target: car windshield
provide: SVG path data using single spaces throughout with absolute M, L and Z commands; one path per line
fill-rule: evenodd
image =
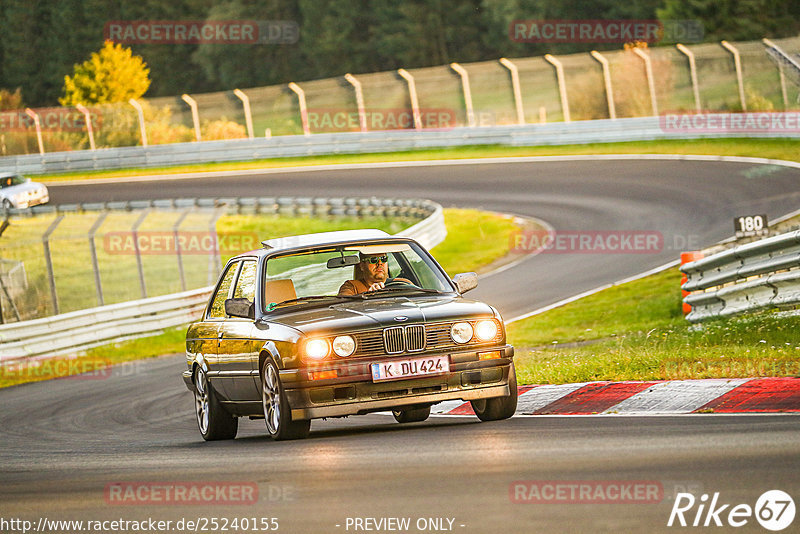
M 23 184 L 26 180 L 25 178 L 19 175 L 13 175 L 11 176 L 7 176 L 0 179 L 0 187 L 4 188 Z
M 396 293 L 406 295 L 422 295 L 433 292 L 452 292 L 453 288 L 443 272 L 427 252 L 415 244 L 405 242 L 383 243 L 338 246 L 293 253 L 269 258 L 265 272 L 264 299 L 268 310 L 293 304 L 318 300 L 342 298 L 371 298 L 376 296 Z M 387 271 L 386 288 L 376 291 L 363 292 L 365 284 L 357 282 L 356 287 L 362 289 L 354 295 L 339 296 L 342 286 L 363 279 L 361 264 L 371 264 L 380 266 L 385 262 Z

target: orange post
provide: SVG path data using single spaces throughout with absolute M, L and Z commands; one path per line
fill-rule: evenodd
M 680 262 L 681 266 L 687 263 L 701 259 L 705 256 L 702 251 L 691 251 L 689 252 L 682 252 L 680 258 Z M 691 306 L 684 302 L 682 304 L 682 308 L 684 315 L 685 315 L 691 312 Z M 684 273 L 681 280 L 681 286 L 687 281 L 687 277 Z M 682 290 L 682 298 L 684 298 L 691 293 L 688 291 Z

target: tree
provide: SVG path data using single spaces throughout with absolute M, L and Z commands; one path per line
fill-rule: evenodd
M 79 104 L 87 105 L 126 102 L 132 98 L 140 98 L 150 87 L 149 70 L 141 57 L 133 55 L 131 50 L 107 40 L 102 49 L 91 55 L 90 59 L 79 65 L 74 65 L 74 76 L 65 76 L 64 96 L 58 100 L 64 107 Z

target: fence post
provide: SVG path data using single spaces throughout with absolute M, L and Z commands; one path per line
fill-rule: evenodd
M 138 227 L 142 224 L 149 213 L 149 209 L 145 209 L 143 212 L 134 223 L 132 227 L 132 231 L 138 271 L 142 298 L 147 298 L 147 293 L 140 248 L 138 244 Z
M 555 67 L 559 89 L 562 111 L 564 118 L 564 122 L 571 123 L 570 113 L 564 75 L 563 66 L 560 61 L 550 54 L 546 54 L 543 58 Z
M 609 64 L 606 58 L 594 49 L 591 54 L 602 66 L 605 87 L 609 114 L 610 119 L 616 119 L 615 103 L 614 103 Z
M 475 127 L 475 118 L 468 73 L 460 64 L 454 62 L 449 65 L 461 77 L 463 94 L 464 94 L 466 112 L 467 116 L 467 123 L 468 127 Z
M 99 266 L 95 242 L 95 234 L 110 212 L 104 211 L 93 224 L 89 231 L 88 237 L 94 274 L 98 306 L 104 306 L 104 301 Z
M 288 84 L 289 89 L 297 94 L 301 117 L 302 126 L 305 137 L 310 135 L 306 100 L 304 91 L 300 87 L 300 86 L 293 82 Z
M 789 107 L 787 93 L 786 81 L 785 77 L 783 61 L 776 61 L 778 67 L 780 80 L 781 90 L 784 107 L 784 111 L 788 111 Z M 770 40 L 765 38 L 762 39 L 763 43 L 780 53 L 783 54 L 783 51 L 774 43 Z
M 651 100 L 652 111 L 654 116 L 658 116 L 659 114 L 656 95 L 654 80 L 651 61 L 649 55 L 639 48 L 634 47 L 633 52 L 642 59 L 645 65 L 646 76 Z
M 179 227 L 190 212 L 187 208 L 179 217 L 173 226 L 173 233 L 175 241 L 177 265 L 178 265 L 179 276 L 181 284 L 181 290 L 186 292 L 186 283 L 184 270 L 182 262 L 182 258 L 179 235 Z
M 733 55 L 738 87 L 739 97 L 743 113 L 747 111 L 745 95 L 743 84 L 743 79 L 740 55 L 738 50 L 726 40 L 721 41 L 721 45 Z
M 212 285 L 215 283 L 218 276 L 221 265 L 221 256 L 216 228 L 216 224 L 218 220 L 224 213 L 224 206 L 215 209 L 209 222 L 209 234 L 213 237 L 214 249 L 209 255 L 209 265 L 207 279 L 207 285 Z
M 512 87 L 515 103 L 518 125 L 524 125 L 525 123 L 524 110 L 519 79 L 518 69 L 515 64 L 506 58 L 500 58 L 499 62 L 510 71 Z
M 407 81 L 412 110 L 415 130 L 422 130 L 422 124 L 417 93 L 415 85 L 415 81 L 413 77 L 409 72 L 402 68 L 401 68 L 396 72 Z
M 676 47 L 680 52 L 687 56 L 689 63 L 690 73 L 690 77 L 693 89 L 696 110 L 699 114 L 702 110 L 701 107 L 697 75 L 695 56 L 690 49 L 682 44 L 678 43 Z
M 148 147 L 144 116 L 142 107 L 135 99 L 131 98 L 129 102 L 135 109 L 137 111 L 141 138 L 143 147 Z
M 56 229 L 64 217 L 64 214 L 59 214 L 47 229 L 42 237 L 45 259 L 47 270 L 52 302 L 55 316 L 59 314 L 59 308 L 52 261 L 49 240 L 51 235 Z
M 39 152 L 41 156 L 45 154 L 43 143 L 42 133 L 41 128 L 41 124 L 39 116 L 35 111 L 30 108 L 26 108 L 25 113 L 34 120 L 35 130 L 36 130 Z
M 344 76 L 345 80 L 349 82 L 354 88 L 361 132 L 366 132 L 368 131 L 362 87 L 360 82 L 350 73 L 346 73 Z
M 237 88 L 232 92 L 243 102 L 243 109 L 245 117 L 245 121 L 249 139 L 254 139 L 254 134 L 251 110 L 250 106 L 249 99 L 246 94 L 242 91 Z
M 189 105 L 191 109 L 192 119 L 195 132 L 196 141 L 201 141 L 201 133 L 199 121 L 199 115 L 197 103 L 191 96 L 187 94 L 183 94 L 180 98 Z
M 76 107 L 84 116 L 86 125 L 87 133 L 89 140 L 90 144 L 90 148 L 93 152 L 96 148 L 93 132 L 93 129 L 90 112 L 85 106 L 81 104 L 77 104 Z

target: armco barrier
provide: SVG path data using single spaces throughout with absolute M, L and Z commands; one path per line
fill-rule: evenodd
M 785 308 L 800 305 L 800 231 L 794 231 L 732 248 L 682 266 L 680 270 L 688 276 L 682 288 L 691 292 L 683 301 L 693 308 L 686 318 L 693 323 L 716 317 L 721 317 L 768 308 Z
M 127 147 L 0 157 L 0 169 L 31 174 L 141 167 L 163 167 L 183 164 L 340 154 L 376 153 L 418 149 L 481 145 L 527 146 L 680 139 L 737 137 L 800 137 L 800 128 L 796 127 L 768 128 L 745 131 L 738 129 L 672 129 L 664 127 L 665 117 L 644 117 L 493 127 L 462 127 L 441 131 L 400 130 L 368 132 L 321 133 L 308 136 L 298 135 L 264 138 L 167 144 L 144 147 Z M 732 114 L 714 113 L 717 125 Z
M 91 347 L 124 339 L 153 334 L 169 328 L 188 324 L 199 317 L 214 287 L 205 287 L 190 291 L 82 310 L 29 321 L 0 325 L 0 365 L 22 359 L 38 359 L 81 351 Z M 424 220 L 397 234 L 415 239 L 429 249 L 443 241 L 447 234 L 441 205 L 428 200 L 379 199 L 287 199 L 274 203 L 264 202 L 271 210 L 280 206 L 295 213 L 314 213 L 315 209 L 342 215 L 387 214 L 416 216 Z M 183 206 L 192 200 L 192 205 L 217 204 L 223 203 L 243 209 L 252 209 L 259 204 L 258 199 L 185 199 L 181 201 L 149 201 L 135 204 L 140 208 L 156 205 L 163 207 L 168 203 Z M 131 209 L 130 203 L 107 203 L 87 206 L 91 209 L 117 208 Z M 75 211 L 82 206 L 68 206 L 68 211 Z M 65 208 L 52 206 L 46 209 L 55 211 Z

